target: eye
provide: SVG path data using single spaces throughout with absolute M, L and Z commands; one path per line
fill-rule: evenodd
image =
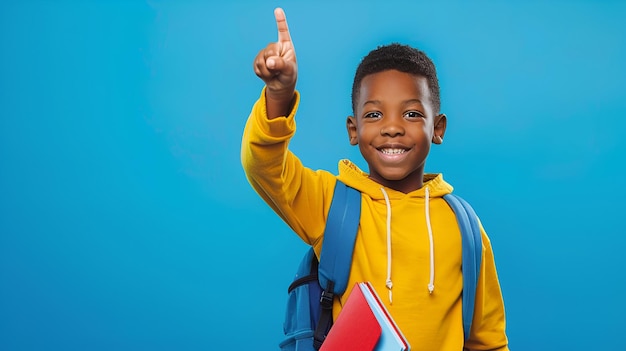
M 368 119 L 378 119 L 382 117 L 382 115 L 380 112 L 376 111 L 372 112 L 369 112 L 364 115 L 363 118 Z
M 413 119 L 418 118 L 423 118 L 424 116 L 421 112 L 413 110 L 412 111 L 408 111 L 404 113 L 404 117 L 407 118 Z

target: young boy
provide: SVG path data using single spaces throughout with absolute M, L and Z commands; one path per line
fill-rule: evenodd
M 312 246 L 319 258 L 326 220 L 337 179 L 362 192 L 361 220 L 356 240 L 348 287 L 363 281 L 371 282 L 414 350 L 508 350 L 503 302 L 490 243 L 483 229 L 483 259 L 476 296 L 475 314 L 469 339 L 464 342 L 461 300 L 463 284 L 461 266 L 461 237 L 454 213 L 442 197 L 453 189 L 440 174 L 424 174 L 424 165 L 432 143 L 441 145 L 446 128 L 446 116 L 439 113 L 439 88 L 434 65 L 424 53 L 411 47 L 395 44 L 380 47 L 367 55 L 357 68 L 352 91 L 353 116 L 347 117 L 347 129 L 350 144 L 358 146 L 369 168 L 368 174 L 346 159 L 339 161 L 339 176 L 324 171 L 307 169 L 287 147 L 295 132 L 295 114 L 300 99 L 296 90 L 297 66 L 294 47 L 282 9 L 275 9 L 275 15 L 280 39 L 260 51 L 254 62 L 254 72 L 266 83 L 261 96 L 254 106 L 244 132 L 241 155 L 242 163 L 251 184 L 258 193 L 305 242 Z M 349 293 L 334 300 L 333 314 L 336 319 Z

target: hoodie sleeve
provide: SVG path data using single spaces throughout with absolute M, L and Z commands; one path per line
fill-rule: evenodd
M 309 245 L 318 246 L 324 229 L 325 217 L 329 209 L 336 177 L 325 171 L 314 171 L 303 166 L 300 160 L 288 149 L 288 145 L 296 130 L 295 114 L 300 101 L 300 95 L 296 91 L 296 100 L 293 108 L 288 116 L 268 119 L 266 108 L 265 92 L 264 88 L 259 99 L 253 107 L 244 130 L 241 149 L 241 161 L 248 180 L 254 189 L 269 206 Z
M 483 254 L 480 275 L 477 288 L 475 304 L 475 308 L 470 337 L 465 346 L 465 350 L 486 350 L 509 351 L 508 342 L 505 330 L 505 315 L 504 304 L 496 269 L 494 257 L 490 241 L 481 224 L 481 228 L 483 243 Z

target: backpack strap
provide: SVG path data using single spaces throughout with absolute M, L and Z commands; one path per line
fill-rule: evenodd
M 482 256 L 482 236 L 476 213 L 466 201 L 456 195 L 448 194 L 443 197 L 453 210 L 460 228 L 462 239 L 462 267 L 463 281 L 462 304 L 463 326 L 464 330 L 465 340 L 469 338 L 474 311 L 476 290 L 480 273 Z
M 348 277 L 350 271 L 355 240 L 360 220 L 361 203 L 361 193 L 357 190 L 347 186 L 340 181 L 337 181 L 332 202 L 327 219 L 320 258 L 319 273 L 320 286 L 327 287 L 329 282 L 334 282 L 334 293 L 341 294 L 346 290 Z
M 318 279 L 323 290 L 320 301 L 321 308 L 320 317 L 314 333 L 314 349 L 319 349 L 332 323 L 332 307 L 335 294 L 344 294 L 346 289 L 351 266 L 355 240 L 360 220 L 361 202 L 361 193 L 353 188 L 347 186 L 337 179 L 331 205 L 327 219 L 322 246 L 318 271 Z

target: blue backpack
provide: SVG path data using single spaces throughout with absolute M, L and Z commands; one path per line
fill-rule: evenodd
M 337 180 L 325 230 L 319 263 L 312 248 L 307 251 L 300 264 L 294 280 L 288 289 L 288 300 L 284 325 L 285 339 L 279 345 L 282 351 L 318 351 L 332 325 L 332 308 L 334 296 L 343 294 L 347 286 L 355 240 L 360 220 L 361 200 L 361 193 Z M 462 309 L 464 333 L 466 340 L 469 336 L 474 310 L 474 303 L 482 256 L 482 239 L 477 216 L 469 204 L 456 195 L 448 194 L 443 197 L 455 213 L 462 237 L 462 270 L 463 276 Z

